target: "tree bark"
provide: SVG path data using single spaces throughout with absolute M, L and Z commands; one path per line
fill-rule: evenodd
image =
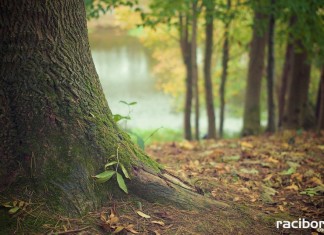
M 283 66 L 283 70 L 281 78 L 281 83 L 279 97 L 278 106 L 279 104 L 279 114 L 278 127 L 280 128 L 282 127 L 284 112 L 286 102 L 287 90 L 289 79 L 291 76 L 291 71 L 293 51 L 293 45 L 288 39 L 285 56 L 285 61 Z
M 191 43 L 189 40 L 189 27 L 188 16 L 186 16 L 184 20 L 183 18 L 184 18 L 181 14 L 179 18 L 179 22 L 180 28 L 179 27 L 180 39 L 180 44 L 183 61 L 186 69 L 186 79 L 185 83 L 186 89 L 185 100 L 184 123 L 184 135 L 185 139 L 190 140 L 192 140 L 191 121 L 191 114 L 193 94 L 193 83 L 192 72 L 191 49 Z
M 244 111 L 243 128 L 242 135 L 251 135 L 259 133 L 260 129 L 260 100 L 261 84 L 262 76 L 264 65 L 264 60 L 266 40 L 266 33 L 262 31 L 259 23 L 265 20 L 266 16 L 261 13 L 256 11 L 254 17 L 253 36 L 251 44 L 250 54 L 250 58 L 248 70 L 247 86 L 246 90 Z
M 192 26 L 191 31 L 192 29 L 191 42 L 191 69 L 194 94 L 195 114 L 195 140 L 199 140 L 200 135 L 199 124 L 200 109 L 199 98 L 199 90 L 198 75 L 197 54 L 197 14 L 198 16 L 197 8 L 197 4 L 198 4 L 197 0 L 192 1 Z
M 0 4 L 1 25 L 0 34 L 0 189 L 2 196 L 18 195 L 25 200 L 40 198 L 55 210 L 66 213 L 82 214 L 95 209 L 108 199 L 106 194 L 123 195 L 114 182 L 99 185 L 94 183 L 91 177 L 103 171 L 104 163 L 118 160 L 127 168 L 132 178 L 127 184 L 132 193 L 159 203 L 170 203 L 185 208 L 196 208 L 211 205 L 191 187 L 165 171 L 132 143 L 128 135 L 118 128 L 114 121 L 101 87 L 91 56 L 87 34 L 85 9 L 83 0 L 55 1 L 21 1 L 17 4 L 10 0 L 3 0 Z
M 208 122 L 208 126 L 207 139 L 216 139 L 217 135 L 216 134 L 216 128 L 215 117 L 214 104 L 213 87 L 212 82 L 211 69 L 213 49 L 213 40 L 214 16 L 213 18 L 214 10 L 214 3 L 213 0 L 210 4 L 206 3 L 206 13 L 205 20 L 206 24 L 205 29 L 206 40 L 205 45 L 205 49 L 204 72 L 204 77 L 205 93 L 206 107 Z
M 267 76 L 267 85 L 268 115 L 267 132 L 274 132 L 275 130 L 275 115 L 274 94 L 273 90 L 274 84 L 274 67 L 275 63 L 274 58 L 274 39 L 275 19 L 273 11 L 270 15 L 269 19 L 268 38 L 268 55 Z M 275 3 L 275 0 L 271 0 L 271 6 L 273 7 Z
M 322 68 L 320 81 L 319 90 L 318 95 L 319 93 L 318 104 L 317 103 L 318 110 L 317 127 L 318 130 L 324 130 L 324 65 Z
M 288 89 L 287 104 L 285 110 L 283 121 L 283 125 L 284 129 L 298 129 L 303 127 L 307 109 L 308 103 L 308 90 L 310 79 L 310 73 L 311 69 L 310 65 L 307 61 L 307 53 L 300 42 L 296 42 L 295 46 L 298 46 L 298 51 L 295 49 L 293 53 L 293 60 L 291 77 L 290 82 Z
M 219 134 L 222 139 L 223 136 L 224 119 L 225 115 L 225 89 L 226 85 L 227 75 L 229 56 L 229 30 L 230 20 L 227 20 L 225 24 L 224 41 L 223 47 L 222 64 L 222 71 L 220 89 L 220 121 Z M 231 6 L 231 0 L 227 0 L 227 9 L 230 10 Z

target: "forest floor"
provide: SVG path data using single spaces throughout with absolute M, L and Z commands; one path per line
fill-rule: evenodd
M 322 234 L 318 231 L 302 229 L 276 229 L 276 220 L 284 220 L 291 221 L 303 218 L 309 221 L 318 221 L 324 218 L 324 136 L 308 132 L 284 132 L 276 135 L 265 135 L 226 140 L 191 142 L 156 143 L 147 147 L 146 152 L 163 165 L 170 172 L 195 186 L 198 191 L 215 200 L 227 203 L 230 207 L 211 212 L 191 211 L 180 210 L 172 207 L 149 203 L 140 199 L 112 200 L 111 204 L 97 212 L 92 213 L 81 219 L 71 219 L 63 217 L 58 217 L 55 226 L 48 224 L 43 228 L 50 234 L 109 234 L 113 232 L 120 234 L 211 234 Z

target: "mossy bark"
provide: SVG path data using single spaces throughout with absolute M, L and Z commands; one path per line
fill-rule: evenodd
M 30 1 L 24 0 L 17 3 L 10 0 L 2 0 L 0 4 L 1 25 L 0 42 L 0 188 L 1 193 L 8 196 L 13 193 L 20 197 L 35 199 L 35 197 L 42 198 L 56 210 L 61 210 L 65 213 L 84 213 L 97 208 L 107 198 L 107 194 L 120 189 L 108 187 L 108 184 L 98 185 L 91 178 L 102 171 L 105 163 L 116 159 L 117 149 L 119 161 L 127 167 L 133 178 L 128 184 L 133 191 L 138 192 L 138 186 L 145 182 L 138 172 L 150 171 L 155 177 L 159 177 L 160 167 L 131 142 L 129 136 L 117 127 L 114 121 L 101 87 L 92 59 L 88 42 L 84 4 L 82 0 L 56 1 Z M 162 178 L 167 184 L 157 190 L 174 190 L 172 179 Z

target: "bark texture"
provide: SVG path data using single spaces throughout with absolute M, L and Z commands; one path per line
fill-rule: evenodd
M 126 166 L 133 178 L 127 183 L 132 192 L 153 200 L 158 193 L 165 203 L 174 202 L 179 194 L 192 200 L 192 194 L 198 195 L 193 188 L 188 187 L 184 190 L 176 190 L 179 180 L 161 173 L 161 168 L 130 141 L 130 137 L 116 126 L 101 87 L 92 59 L 88 42 L 84 2 L 80 0 L 58 1 L 35 1 L 25 0 L 18 3 L 10 0 L 2 0 L 0 4 L 0 119 L 0 190 L 3 196 L 13 194 L 25 198 L 39 196 L 55 209 L 68 213 L 81 214 L 97 208 L 107 197 L 107 193 L 119 194 L 120 190 L 112 182 L 100 185 L 93 182 L 92 176 L 102 172 L 104 164 L 117 159 Z M 151 172 L 152 177 L 144 177 L 146 172 Z M 156 190 L 154 195 L 149 195 L 154 188 Z M 161 179 L 152 184 L 152 179 Z M 192 203 L 189 208 L 198 203 Z M 164 190 L 172 193 L 166 194 Z M 145 188 L 149 191 L 138 189 Z
M 293 49 L 293 45 L 292 43 L 288 41 L 287 43 L 285 57 L 281 79 L 281 83 L 279 95 L 279 99 L 278 103 L 279 107 L 278 127 L 281 128 L 283 122 L 284 110 L 286 102 L 287 90 L 289 78 L 291 77 L 291 72 Z
M 227 78 L 228 71 L 229 51 L 229 34 L 230 18 L 225 24 L 224 41 L 223 45 L 222 60 L 222 72 L 220 90 L 220 120 L 219 133 L 220 137 L 223 137 L 223 132 L 225 113 L 225 104 L 226 106 L 225 99 L 225 90 Z M 227 0 L 227 9 L 230 10 L 231 6 L 231 0 Z
M 213 40 L 214 16 L 213 18 L 214 10 L 214 5 L 213 0 L 210 4 L 206 4 L 206 11 L 205 22 L 206 22 L 205 31 L 206 38 L 205 45 L 205 50 L 204 71 L 204 75 L 205 95 L 206 107 L 208 122 L 208 126 L 207 139 L 216 139 L 217 135 L 216 134 L 216 127 L 215 118 L 214 103 L 213 88 L 211 70 L 212 61 L 213 47 Z
M 180 44 L 182 56 L 186 71 L 186 79 L 185 84 L 186 88 L 185 99 L 184 124 L 184 135 L 185 139 L 190 140 L 192 140 L 191 121 L 191 114 L 193 94 L 193 87 L 192 70 L 191 47 L 191 42 L 189 39 L 189 27 L 188 16 L 184 16 L 180 15 L 179 21 L 180 29 L 179 27 L 180 35 Z
M 262 75 L 264 67 L 264 62 L 266 39 L 266 33 L 262 29 L 260 23 L 266 19 L 266 16 L 256 11 L 254 17 L 253 36 L 251 44 L 250 53 L 250 57 L 248 69 L 247 85 L 246 90 L 244 111 L 243 128 L 242 135 L 251 135 L 259 133 L 260 129 L 260 99 L 261 85 Z
M 274 40 L 275 20 L 274 13 L 271 13 L 269 18 L 268 35 L 268 54 L 267 75 L 267 89 L 268 117 L 267 128 L 267 132 L 274 132 L 276 127 L 275 122 L 275 115 L 274 94 L 274 67 L 275 63 L 274 58 Z M 271 6 L 273 7 L 275 3 L 275 0 L 271 0 Z
M 324 130 L 324 67 L 323 65 L 322 69 L 320 81 L 318 96 L 318 105 L 317 103 L 318 110 L 317 125 L 317 129 L 320 130 Z
M 198 18 L 197 5 L 198 4 L 197 0 L 194 0 L 192 4 L 192 25 L 191 32 L 192 30 L 191 37 L 191 68 L 193 87 L 194 94 L 195 114 L 195 140 L 199 140 L 200 136 L 199 123 L 200 110 L 199 93 L 198 73 L 197 56 L 197 16 Z
M 283 127 L 286 129 L 297 129 L 303 127 L 308 105 L 308 90 L 310 79 L 310 73 L 311 69 L 310 65 L 307 61 L 307 53 L 300 42 L 295 44 L 300 49 L 296 50 L 296 48 L 293 53 L 293 60 L 291 77 L 289 87 L 287 101 L 283 121 Z

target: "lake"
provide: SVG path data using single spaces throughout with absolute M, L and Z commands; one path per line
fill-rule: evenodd
M 129 35 L 125 32 L 114 29 L 106 29 L 89 35 L 93 59 L 105 94 L 113 114 L 130 115 L 132 120 L 126 122 L 127 128 L 134 128 L 146 130 L 155 129 L 162 127 L 170 129 L 182 130 L 183 126 L 183 113 L 174 111 L 172 103 L 172 97 L 163 93 L 155 88 L 155 83 L 156 79 L 152 73 L 153 62 L 149 52 L 140 42 L 138 38 Z M 230 134 L 241 131 L 242 126 L 242 119 L 231 117 L 226 117 L 224 125 L 224 131 Z M 200 127 L 202 135 L 207 132 L 207 118 L 204 110 L 201 110 L 201 116 Z M 138 104 L 129 107 L 119 101 L 134 102 Z M 220 120 L 217 116 L 216 121 Z

